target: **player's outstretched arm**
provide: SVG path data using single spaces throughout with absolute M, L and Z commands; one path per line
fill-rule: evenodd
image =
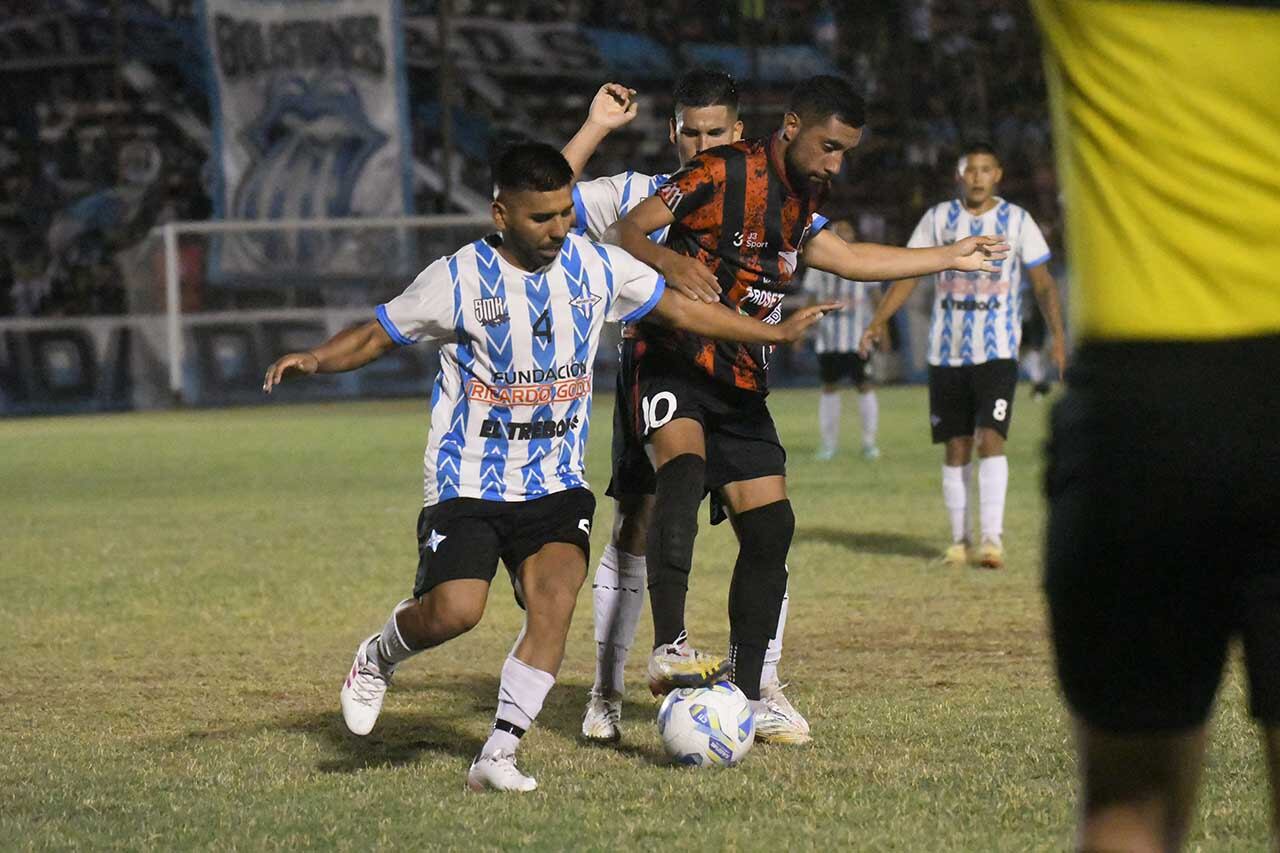
M 805 307 L 794 312 L 784 321 L 776 325 L 767 324 L 731 309 L 720 303 L 708 303 L 692 300 L 666 290 L 648 316 L 668 326 L 709 338 L 740 343 L 774 345 L 797 342 L 803 338 L 807 330 L 827 312 L 843 308 L 843 303 L 822 303 Z
M 1030 268 L 1028 272 L 1032 282 L 1034 294 L 1042 314 L 1052 334 L 1051 357 L 1058 371 L 1060 382 L 1064 377 L 1066 361 L 1065 334 L 1061 313 L 1060 302 L 1056 282 L 1043 264 Z
M 638 108 L 635 90 L 617 83 L 605 83 L 597 92 L 592 101 L 587 119 L 574 136 L 560 151 L 571 166 L 575 180 L 580 174 L 598 146 L 609 133 L 631 122 L 637 116 Z
M 949 270 L 997 272 L 996 263 L 1007 257 L 1010 248 L 1002 236 L 969 237 L 948 245 L 925 248 L 906 248 L 870 243 L 848 243 L 829 231 L 823 230 L 804 243 L 803 256 L 807 265 L 828 271 L 850 280 L 881 281 L 923 276 Z
M 895 281 L 880 300 L 872 317 L 859 343 L 859 352 L 864 358 L 868 358 L 876 343 L 884 339 L 888 321 L 905 303 L 918 284 L 919 278 L 908 278 Z
M 660 196 L 653 196 L 644 200 L 625 217 L 612 224 L 603 236 L 603 242 L 616 245 L 663 275 L 668 286 L 691 299 L 706 302 L 718 302 L 721 288 L 713 273 L 697 259 L 677 253 L 648 239 L 648 234 L 671 225 L 675 217 Z
M 303 352 L 291 353 L 280 358 L 268 368 L 264 379 L 263 390 L 268 394 L 291 373 L 306 375 L 317 373 L 334 373 L 354 370 L 376 359 L 396 346 L 376 319 L 357 326 L 343 330 L 316 348 Z

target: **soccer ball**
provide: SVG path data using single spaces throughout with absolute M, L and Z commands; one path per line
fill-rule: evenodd
M 659 711 L 657 721 L 660 736 L 667 753 L 677 764 L 701 767 L 723 767 L 737 765 L 752 748 L 755 735 L 754 717 L 747 697 L 734 685 L 726 680 L 709 686 L 674 690 L 668 694 Z

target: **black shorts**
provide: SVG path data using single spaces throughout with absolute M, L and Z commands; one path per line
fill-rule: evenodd
M 624 338 L 620 346 L 620 362 L 617 376 L 612 441 L 612 473 L 606 494 L 616 499 L 630 496 L 654 494 L 656 485 L 655 474 L 644 445 L 638 394 L 638 362 L 647 344 L 636 339 Z
M 413 594 L 416 599 L 444 581 L 461 579 L 493 580 L 500 558 L 511 575 L 518 602 L 523 608 L 516 573 L 521 564 L 547 544 L 562 543 L 577 545 L 589 559 L 591 525 L 596 500 L 588 489 L 574 488 L 529 501 L 507 502 L 465 498 L 452 499 L 423 509 L 418 520 L 419 563 Z
M 1280 336 L 1223 342 L 1090 344 L 1079 349 L 1067 378 L 1068 391 L 1053 409 L 1046 476 L 1049 510 L 1045 581 L 1059 678 L 1070 707 L 1092 726 L 1120 733 L 1186 730 L 1206 722 L 1232 638 L 1242 639 L 1251 687 L 1251 712 L 1268 726 L 1280 724 L 1280 421 L 1280 387 L 1274 376 L 1280 360 Z
M 933 443 L 942 443 L 952 438 L 973 436 L 977 427 L 988 427 L 1007 439 L 1011 419 L 1018 372 L 1017 363 L 1014 359 L 1000 359 L 979 364 L 954 367 L 930 366 L 928 371 L 930 419 Z
M 824 384 L 834 384 L 847 376 L 855 386 L 860 386 L 871 380 L 870 360 L 855 352 L 818 354 L 819 371 L 821 380 Z
M 688 418 L 698 421 L 704 429 L 706 457 L 706 490 L 713 492 L 728 484 L 770 476 L 785 476 L 786 456 L 763 394 L 729 386 L 661 351 L 650 349 L 640 361 L 638 389 L 641 431 L 646 441 L 653 431 L 675 419 Z M 712 520 L 715 524 L 724 518 L 723 508 L 713 499 Z

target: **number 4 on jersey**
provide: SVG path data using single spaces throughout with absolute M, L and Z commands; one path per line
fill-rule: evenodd
M 546 340 L 551 340 L 552 336 L 552 332 L 550 316 L 550 309 L 545 309 L 532 326 L 532 334 L 536 337 Z

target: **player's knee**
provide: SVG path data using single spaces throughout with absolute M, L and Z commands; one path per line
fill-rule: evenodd
M 976 442 L 978 455 L 983 458 L 994 456 L 1003 455 L 1005 451 L 1005 440 L 996 430 L 984 427 L 978 429 Z
M 683 454 L 665 464 L 657 473 L 657 492 L 653 519 L 649 529 L 646 553 L 651 566 L 650 584 L 671 580 L 673 575 L 688 575 L 691 565 L 694 543 L 697 532 L 697 510 L 705 491 L 705 459 L 694 454 Z
M 784 499 L 738 514 L 736 522 L 741 554 L 753 556 L 747 563 L 752 566 L 781 573 L 785 580 L 785 566 L 787 554 L 795 532 L 795 516 L 790 500 Z
M 485 608 L 485 598 L 470 594 L 457 594 L 445 587 L 437 587 L 424 597 L 414 613 L 418 629 L 425 635 L 447 638 L 456 637 L 473 629 L 482 619 Z M 403 626 L 404 617 L 402 613 L 401 620 Z
M 617 549 L 628 554 L 639 555 L 645 554 L 649 529 L 652 521 L 654 502 L 653 496 L 646 495 L 627 498 L 619 502 L 614 531 L 614 544 Z

